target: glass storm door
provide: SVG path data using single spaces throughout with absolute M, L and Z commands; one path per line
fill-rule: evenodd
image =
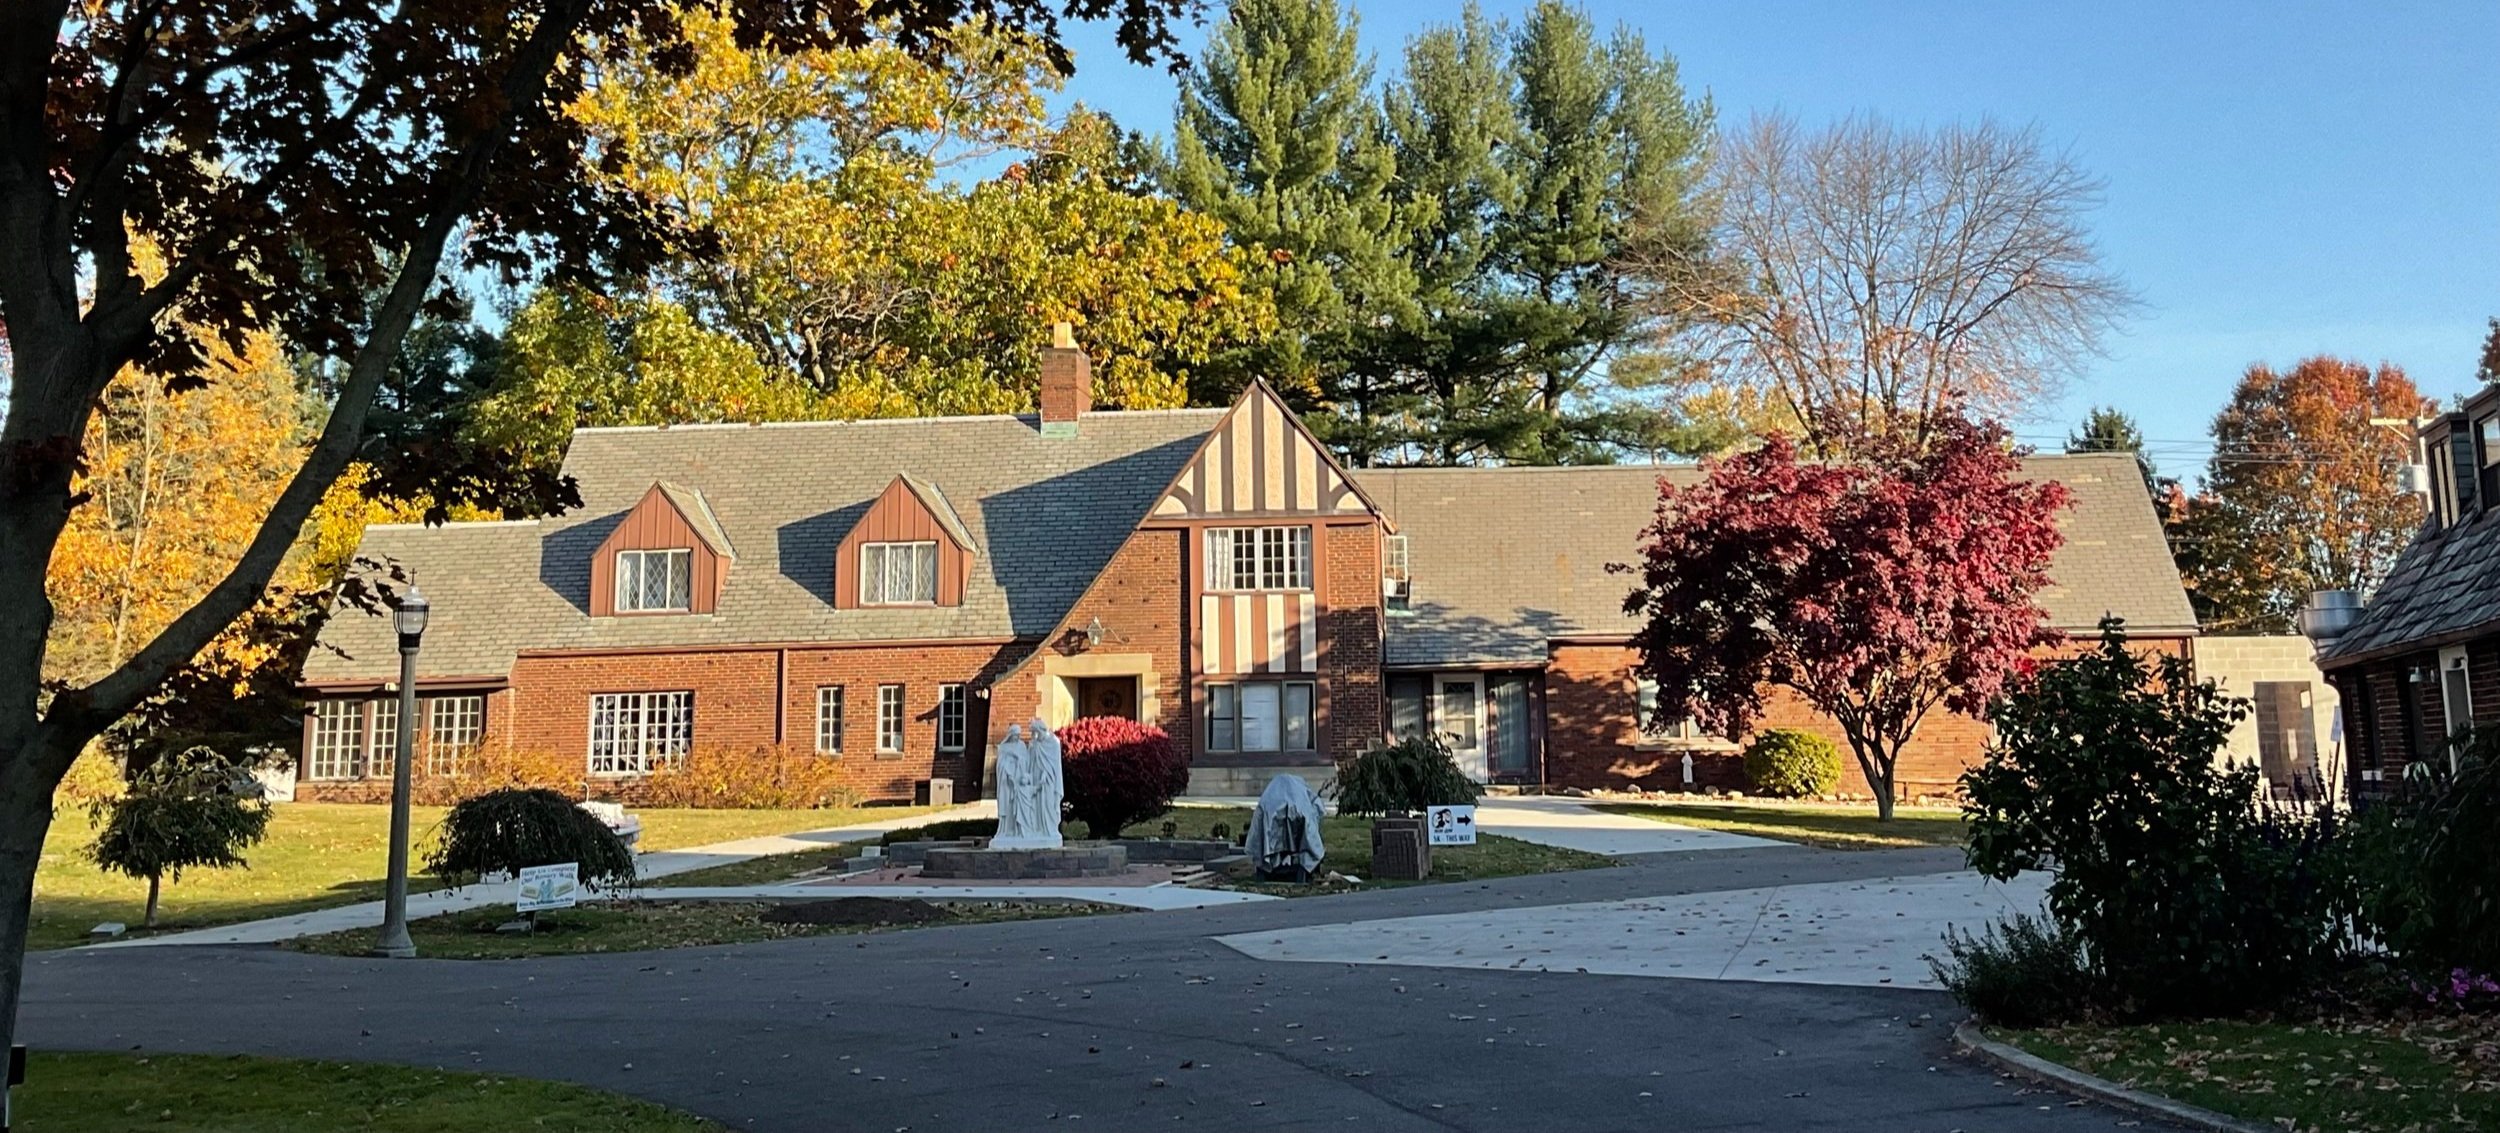
M 1489 678 L 1488 729 L 1491 743 L 1488 759 L 1491 772 L 1506 779 L 1519 780 L 1529 777 L 1532 770 L 1530 747 L 1531 696 L 1529 678 L 1518 674 Z
M 1472 778 L 1480 782 L 1487 780 L 1490 774 L 1484 737 L 1484 716 L 1481 679 L 1475 674 L 1436 676 L 1435 681 L 1435 726 L 1451 749 L 1460 768 Z

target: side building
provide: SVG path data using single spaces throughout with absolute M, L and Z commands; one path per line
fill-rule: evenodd
M 2429 505 L 2423 527 L 2364 606 L 2342 591 L 2315 597 L 2303 616 L 2305 632 L 2318 644 L 2318 663 L 2340 695 L 2349 791 L 2359 799 L 2389 790 L 2414 762 L 2448 759 L 2455 741 L 2470 727 L 2500 724 L 2500 388 L 2493 387 L 2429 422 L 2421 432 L 2422 451 L 2428 456 Z

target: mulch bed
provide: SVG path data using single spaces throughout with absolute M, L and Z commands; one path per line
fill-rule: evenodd
M 954 914 L 944 907 L 925 901 L 862 896 L 780 904 L 765 910 L 760 919 L 769 924 L 849 927 L 863 926 L 913 925 L 942 922 L 954 919 Z

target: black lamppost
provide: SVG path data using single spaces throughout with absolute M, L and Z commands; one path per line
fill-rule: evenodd
M 417 587 L 412 584 L 400 599 L 393 614 L 401 660 L 399 690 L 399 722 L 395 746 L 385 918 L 374 954 L 391 958 L 413 958 L 417 953 L 409 932 L 406 911 L 409 861 L 411 773 L 415 729 L 420 726 L 416 706 L 417 657 L 430 606 Z

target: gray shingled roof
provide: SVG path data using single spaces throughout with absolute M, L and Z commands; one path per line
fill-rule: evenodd
M 2331 666 L 2386 653 L 2446 644 L 2500 622 L 2500 532 L 2500 512 L 2488 511 L 2441 531 L 2426 525 L 2398 558 L 2385 581 L 2370 595 L 2358 620 L 2326 653 L 2323 660 Z
M 1074 438 L 1044 438 L 1032 416 L 584 430 L 574 436 L 564 470 L 578 481 L 585 505 L 563 517 L 527 523 L 371 527 L 359 551 L 365 558 L 395 559 L 413 571 L 435 609 L 420 662 L 428 676 L 503 676 L 520 649 L 636 648 L 764 642 L 1035 636 L 1052 630 L 1195 450 L 1222 410 L 1088 413 Z M 726 539 L 739 550 L 714 615 L 593 619 L 587 614 L 590 555 L 656 480 L 698 490 Z M 931 485 L 978 551 L 960 608 L 835 609 L 833 553 L 847 531 L 899 473 Z M 317 649 L 306 664 L 306 681 L 387 680 L 397 669 L 389 622 L 347 609 L 332 619 L 321 639 L 348 656 Z
M 656 486 L 687 520 L 689 524 L 710 550 L 721 557 L 734 560 L 736 555 L 732 545 L 700 490 L 662 480 Z
M 1542 468 L 1375 469 L 1354 474 L 1408 537 L 1413 586 L 1409 612 L 1389 618 L 1386 662 L 1398 666 L 1544 663 L 1549 637 L 1627 635 L 1633 629 L 1621 606 L 1633 580 L 1605 567 L 1636 558 L 1639 533 L 1655 512 L 1659 478 L 1682 485 L 1701 478 L 1693 465 Z M 2123 453 L 2030 457 L 2025 466 L 2033 476 L 2065 482 L 2076 501 L 2061 521 L 2068 539 L 2052 560 L 2052 584 L 2040 597 L 2053 625 L 2072 631 L 2090 631 L 2105 611 L 2118 613 L 2139 631 L 2193 630 L 2196 623 L 2132 456 Z
M 970 550 L 979 546 L 958 514 L 940 489 L 919 477 L 904 472 L 900 477 L 934 519 L 958 546 Z

